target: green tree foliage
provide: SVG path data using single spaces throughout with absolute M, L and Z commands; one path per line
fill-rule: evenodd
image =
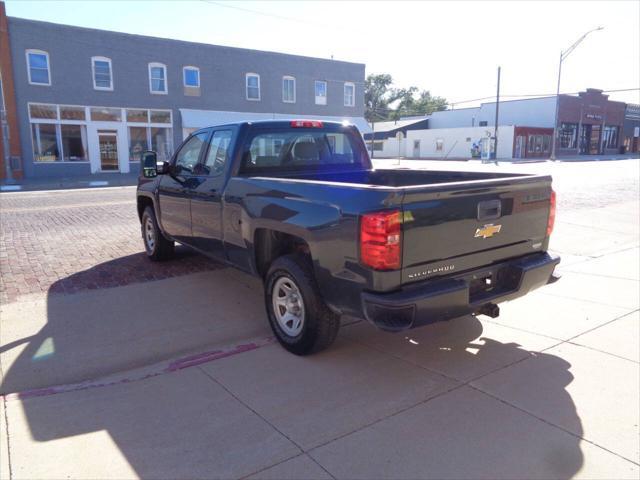
M 407 88 L 392 88 L 393 80 L 390 74 L 369 74 L 365 82 L 365 117 L 368 122 L 398 119 L 402 116 L 427 115 L 435 111 L 446 110 L 447 102 L 445 98 L 431 95 L 428 90 L 420 90 L 414 86 Z

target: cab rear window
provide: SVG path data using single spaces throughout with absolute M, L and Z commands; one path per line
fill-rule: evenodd
M 363 163 L 363 150 L 358 139 L 351 132 L 333 131 L 318 129 L 286 129 L 288 130 L 259 131 L 249 137 L 244 147 L 241 171 L 245 173 L 263 170 L 307 170 L 312 169 L 361 167 Z

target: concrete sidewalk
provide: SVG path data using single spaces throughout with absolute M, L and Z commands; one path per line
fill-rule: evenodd
M 0 474 L 1 479 L 115 478 L 410 479 L 570 479 L 637 479 L 640 474 L 640 260 L 639 205 L 624 184 L 608 197 L 587 197 L 572 189 L 568 174 L 556 184 L 567 208 L 559 211 L 551 248 L 562 255 L 562 280 L 502 306 L 500 318 L 467 316 L 394 335 L 381 332 L 364 322 L 346 318 L 335 346 L 320 354 L 303 358 L 290 355 L 270 339 L 259 280 L 228 268 L 66 295 L 31 293 L 0 307 Z M 608 181 L 598 168 L 598 181 Z M 581 188 L 591 191 L 590 179 Z

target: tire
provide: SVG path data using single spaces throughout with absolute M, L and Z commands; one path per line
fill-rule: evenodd
M 276 337 L 281 345 L 290 352 L 297 355 L 306 355 L 318 352 L 327 348 L 335 341 L 340 325 L 340 317 L 328 308 L 320 295 L 311 266 L 309 259 L 302 254 L 291 254 L 280 257 L 274 261 L 269 270 L 265 279 L 265 303 L 270 325 Z M 301 325 L 297 325 L 296 317 L 302 312 Z M 286 320 L 289 313 L 293 315 L 293 319 Z
M 157 222 L 153 207 L 147 206 L 144 211 L 141 220 L 141 231 L 147 257 L 153 261 L 160 261 L 168 259 L 172 257 L 174 252 L 174 242 L 166 238 L 161 231 Z

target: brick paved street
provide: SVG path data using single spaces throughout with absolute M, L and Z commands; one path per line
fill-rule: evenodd
M 0 198 L 0 303 L 14 302 L 22 295 L 34 293 L 62 294 L 165 278 L 218 268 L 217 264 L 184 248 L 178 248 L 176 258 L 168 262 L 153 264 L 144 257 L 135 204 L 135 187 L 124 187 L 114 189 L 3 194 Z

